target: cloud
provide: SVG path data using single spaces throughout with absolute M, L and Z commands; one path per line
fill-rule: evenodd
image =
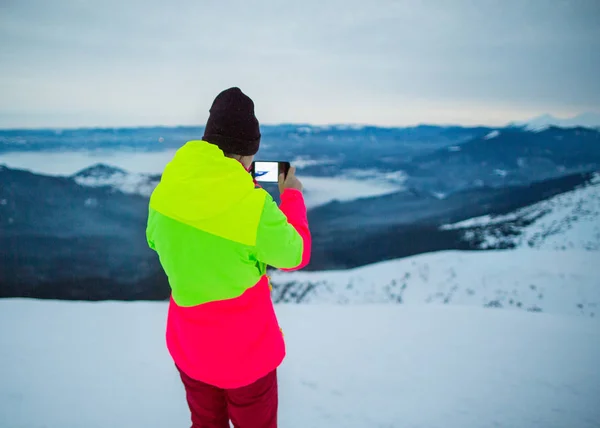
M 52 126 L 203 123 L 212 98 L 225 87 L 239 85 L 255 99 L 262 122 L 347 122 L 395 124 L 430 122 L 494 123 L 531 116 L 546 111 L 564 115 L 583 110 L 600 110 L 600 81 L 595 74 L 600 67 L 600 6 L 596 0 L 563 1 L 523 0 L 405 0 L 272 2 L 267 0 L 247 1 L 116 1 L 92 2 L 81 0 L 5 0 L 0 7 L 0 126 Z

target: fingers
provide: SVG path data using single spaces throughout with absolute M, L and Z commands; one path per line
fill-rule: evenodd
M 293 166 L 291 166 L 288 171 L 288 176 L 295 176 L 296 170 L 297 169 Z

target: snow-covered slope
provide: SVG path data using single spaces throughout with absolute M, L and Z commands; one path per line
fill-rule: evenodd
M 96 164 L 73 175 L 73 179 L 79 184 L 83 186 L 94 187 L 100 187 L 107 186 L 121 191 L 125 193 L 138 194 L 149 197 L 159 181 L 160 176 L 138 173 L 130 173 L 124 170 L 103 164 Z
M 399 303 L 411 305 L 430 304 L 469 305 L 531 311 L 600 317 L 600 266 L 598 262 L 598 253 L 572 250 L 568 252 L 545 251 L 524 249 L 515 251 L 503 250 L 476 252 L 449 251 L 425 254 L 408 258 L 379 263 L 351 270 L 316 272 L 274 272 L 272 278 L 274 286 L 274 300 L 281 302 L 326 303 Z
M 505 215 L 493 216 L 488 215 L 467 220 L 456 224 L 443 226 L 442 229 L 464 229 L 463 238 L 481 249 L 529 247 L 542 249 L 565 250 L 600 250 L 600 174 L 596 174 L 588 184 L 538 203 Z
M 600 425 L 600 408 L 597 400 L 600 395 L 600 320 L 475 308 L 437 307 L 281 305 L 276 307 L 285 336 L 288 356 L 279 371 L 280 407 L 279 426 L 287 428 L 366 428 L 383 427 L 470 428 L 506 427 L 517 428 L 594 428 Z M 0 426 L 4 428 L 157 428 L 190 426 L 185 393 L 164 345 L 164 330 L 167 307 L 166 303 L 78 303 L 14 300 L 0 300 Z

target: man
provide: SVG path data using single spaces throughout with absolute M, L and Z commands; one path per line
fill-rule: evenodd
M 259 148 L 261 135 L 252 100 L 238 88 L 230 88 L 217 96 L 212 106 L 202 141 L 190 141 L 180 148 L 164 171 L 161 181 L 151 196 L 147 229 L 148 244 L 158 255 L 172 290 L 167 321 L 167 347 L 181 375 L 191 413 L 192 428 L 227 428 L 230 420 L 238 428 L 272 428 L 277 426 L 277 369 L 285 355 L 285 343 L 272 304 L 266 266 L 289 270 L 302 268 L 310 262 L 311 240 L 301 185 L 292 166 L 286 177 L 279 176 L 281 203 L 279 208 L 269 194 L 257 185 L 248 171 Z

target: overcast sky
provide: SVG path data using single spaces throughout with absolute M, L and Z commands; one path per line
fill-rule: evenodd
M 548 112 L 562 117 L 585 111 L 600 111 L 600 0 L 296 0 L 168 0 L 0 0 L 0 127 L 48 127 L 204 124 L 213 98 L 223 89 L 236 85 L 254 99 L 260 123 L 346 123 L 400 125 L 421 123 L 502 124 Z

